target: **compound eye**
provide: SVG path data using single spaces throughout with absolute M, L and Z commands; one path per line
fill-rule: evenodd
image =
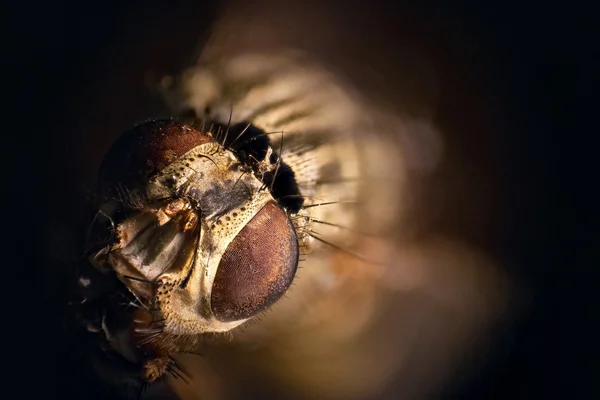
M 173 120 L 153 120 L 138 125 L 123 135 L 111 148 L 104 158 L 99 173 L 99 192 L 101 199 L 108 200 L 120 197 L 123 190 L 127 193 L 145 188 L 149 177 L 160 171 L 182 155 L 199 145 L 213 141 L 209 134 Z
M 299 248 L 296 232 L 285 212 L 274 201 L 266 204 L 240 232 L 228 246 L 219 264 L 211 294 L 211 306 L 214 316 L 219 320 L 224 322 L 235 321 L 251 317 L 273 305 L 287 291 L 295 276 L 299 257 Z

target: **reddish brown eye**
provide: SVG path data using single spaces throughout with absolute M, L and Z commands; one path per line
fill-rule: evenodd
M 208 134 L 176 121 L 164 119 L 151 121 L 140 124 L 124 134 L 113 146 L 105 157 L 99 173 L 100 196 L 108 199 L 119 198 L 120 194 L 117 189 L 124 191 L 133 191 L 137 188 L 146 184 L 149 176 L 158 172 L 182 155 L 195 147 L 213 140 Z
M 220 262 L 214 281 L 211 297 L 211 305 L 214 316 L 221 321 L 234 321 L 248 318 L 270 307 L 285 293 L 293 281 L 298 263 L 299 251 L 297 235 L 285 212 L 273 202 L 269 202 L 257 214 L 239 233 L 227 248 Z

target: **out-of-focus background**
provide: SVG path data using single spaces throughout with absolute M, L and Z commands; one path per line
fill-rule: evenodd
M 164 74 L 175 74 L 196 60 L 209 37 L 208 29 L 230 4 L 240 15 L 236 32 L 243 32 L 243 23 L 256 28 L 263 20 L 278 37 L 239 36 L 234 38 L 250 47 L 282 43 L 308 50 L 378 101 L 401 105 L 404 113 L 434 121 L 444 138 L 444 159 L 420 195 L 439 211 L 426 220 L 427 229 L 469 245 L 461 248 L 419 248 L 425 253 L 404 254 L 416 264 L 427 257 L 457 257 L 461 269 L 463 261 L 488 264 L 502 277 L 502 314 L 492 325 L 481 350 L 456 354 L 462 361 L 438 395 L 442 398 L 504 399 L 513 398 L 546 398 L 558 391 L 562 368 L 559 333 L 567 324 L 583 344 L 585 336 L 577 326 L 558 322 L 558 308 L 572 297 L 567 279 L 577 272 L 576 263 L 586 259 L 585 240 L 576 241 L 583 248 L 574 259 L 566 254 L 581 230 L 562 193 L 565 168 L 579 158 L 562 149 L 564 141 L 577 141 L 576 122 L 558 119 L 572 94 L 566 79 L 586 32 L 566 14 L 524 3 L 512 4 L 505 2 L 449 6 L 430 1 L 392 5 L 379 1 L 313 4 L 254 2 L 245 3 L 132 1 L 78 4 L 66 2 L 19 8 L 18 16 L 6 23 L 17 40 L 5 60 L 20 73 L 3 77 L 8 85 L 17 89 L 11 100 L 20 112 L 8 118 L 17 123 L 6 134 L 27 141 L 26 151 L 14 151 L 11 141 L 4 149 L 13 155 L 3 193 L 12 199 L 8 211 L 28 234 L 19 234 L 14 264 L 35 275 L 35 292 L 29 293 L 29 276 L 16 288 L 17 319 L 4 322 L 4 328 L 18 332 L 25 344 L 14 346 L 20 353 L 6 361 L 23 378 L 22 390 L 36 393 L 36 397 L 64 398 L 73 365 L 63 365 L 64 354 L 52 291 L 60 256 L 78 250 L 71 231 L 78 229 L 85 198 L 91 197 L 97 165 L 114 139 L 133 124 L 163 111 L 151 84 Z M 431 370 L 453 369 L 423 348 L 377 391 L 379 398 L 399 398 L 412 385 L 427 386 L 429 382 L 418 373 L 429 361 Z M 448 321 L 442 321 L 439 340 L 431 337 L 431 343 L 448 343 L 455 333 Z M 445 279 L 461 277 L 440 275 L 435 288 L 460 287 Z M 413 313 L 432 310 L 415 297 Z M 570 308 L 571 321 L 577 322 L 578 308 Z M 583 390 L 584 376 L 571 390 Z M 585 75 L 576 75 L 581 85 Z

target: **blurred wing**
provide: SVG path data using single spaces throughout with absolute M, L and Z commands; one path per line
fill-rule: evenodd
M 244 36 L 264 38 L 265 22 L 258 28 L 244 19 L 243 27 L 232 15 L 219 21 L 197 64 L 176 77 L 165 77 L 161 83 L 167 103 L 178 113 L 192 108 L 198 116 L 222 123 L 250 122 L 269 133 L 286 164 L 291 165 L 307 205 L 300 213 L 311 218 L 300 234 L 306 238 L 305 252 L 296 281 L 286 297 L 257 322 L 234 332 L 232 343 L 202 350 L 205 357 L 182 357 L 195 379 L 190 385 L 177 385 L 178 394 L 187 399 L 215 399 L 248 398 L 248 393 L 263 398 L 375 398 L 392 379 L 403 379 L 403 399 L 430 390 L 447 375 L 450 364 L 472 336 L 481 332 L 473 328 L 501 304 L 499 292 L 490 289 L 497 278 L 489 261 L 466 247 L 440 237 L 423 243 L 413 239 L 415 201 L 411 189 L 415 177 L 433 171 L 442 156 L 442 139 L 431 122 L 409 118 L 375 103 L 340 74 L 308 54 L 280 46 L 244 46 Z M 427 363 L 413 357 L 428 349 L 436 349 Z M 412 373 L 403 372 L 410 361 Z

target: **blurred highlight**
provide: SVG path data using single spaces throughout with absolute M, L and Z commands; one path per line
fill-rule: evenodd
M 454 235 L 436 231 L 434 223 L 443 199 L 426 199 L 430 177 L 443 166 L 446 136 L 435 125 L 437 93 L 435 67 L 410 49 L 406 52 L 420 68 L 382 72 L 368 62 L 342 57 L 343 48 L 358 40 L 332 9 L 255 1 L 250 4 L 233 4 L 223 11 L 201 53 L 197 66 L 179 76 L 162 79 L 166 100 L 175 110 L 191 107 L 200 112 L 205 105 L 226 97 L 222 82 L 234 82 L 266 72 L 289 71 L 280 89 L 287 93 L 314 84 L 311 101 L 324 109 L 329 119 L 317 121 L 340 139 L 318 157 L 340 160 L 342 177 L 351 178 L 353 172 L 359 172 L 360 181 L 336 189 L 357 198 L 357 208 L 333 211 L 321 218 L 354 228 L 352 233 L 332 227 L 318 227 L 325 237 L 335 237 L 344 249 L 317 245 L 307 257 L 287 298 L 256 322 L 235 331 L 230 338 L 198 350 L 201 355 L 179 355 L 194 378 L 190 384 L 172 383 L 182 399 L 241 399 L 245 398 L 328 399 L 429 398 L 440 392 L 466 368 L 478 368 L 497 323 L 508 314 L 513 288 L 502 267 L 484 251 Z M 233 105 L 233 119 L 243 119 L 245 110 L 261 98 L 250 96 Z M 392 80 L 388 93 L 366 90 L 364 86 L 383 77 Z M 342 196 L 324 185 L 315 189 L 319 199 Z M 226 101 L 212 113 L 227 112 L 231 104 Z M 338 49 L 334 42 L 344 38 Z M 268 119 L 261 122 L 269 129 Z

